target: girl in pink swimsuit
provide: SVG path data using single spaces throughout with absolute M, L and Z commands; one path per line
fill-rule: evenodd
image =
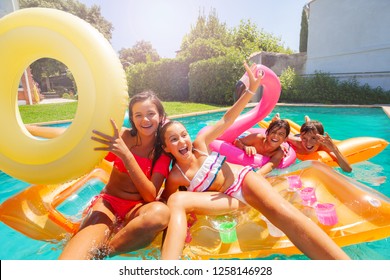
M 184 126 L 179 122 L 170 122 L 164 125 L 161 131 L 161 136 L 164 150 L 174 158 L 175 163 L 166 181 L 163 196 L 167 198 L 171 216 L 162 250 L 162 259 L 180 259 L 184 245 L 187 231 L 187 222 L 186 218 L 188 213 L 218 215 L 227 213 L 240 207 L 240 201 L 255 208 L 277 227 L 283 231 L 298 248 L 309 257 L 315 259 L 348 259 L 348 257 L 323 230 L 279 195 L 262 175 L 255 173 L 251 168 L 225 162 L 224 157 L 216 153 L 209 153 L 209 144 L 230 127 L 245 107 L 260 84 L 261 78 L 255 78 L 251 68 L 244 64 L 250 80 L 250 86 L 240 98 L 211 129 L 197 136 L 193 144 Z M 187 191 L 177 191 L 179 186 L 187 187 Z
M 156 200 L 159 191 L 169 171 L 170 159 L 167 155 L 163 154 L 158 135 L 161 125 L 165 120 L 166 115 L 161 102 L 152 92 L 143 92 L 133 97 L 129 104 L 129 116 L 132 129 L 124 128 L 120 131 L 114 121 L 111 120 L 114 133 L 110 136 L 94 130 L 95 136 L 91 138 L 99 144 L 95 149 L 109 152 L 106 159 L 115 163 L 108 182 L 100 195 L 96 196 L 89 208 L 79 230 L 66 245 L 59 259 L 86 259 L 101 258 L 139 249 L 146 246 L 153 241 L 157 234 L 166 228 L 170 217 L 169 210 L 165 204 Z

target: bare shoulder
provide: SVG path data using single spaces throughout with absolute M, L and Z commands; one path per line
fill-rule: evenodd
M 131 128 L 123 127 L 122 127 L 120 131 L 121 134 L 125 133 L 126 131 L 126 133 L 131 131 L 132 129 Z
M 169 174 L 169 176 L 170 180 L 174 181 L 174 182 L 186 185 L 188 182 L 184 177 L 182 173 L 180 171 L 176 166 L 173 166 Z
M 124 127 L 122 127 L 120 133 L 120 137 L 121 135 L 122 139 L 129 139 L 134 137 L 131 134 L 132 129 Z
M 208 148 L 207 144 L 202 140 L 204 139 L 198 139 L 198 136 L 193 142 L 193 148 L 199 151 L 203 151 L 204 153 L 208 153 Z
M 188 186 L 189 184 L 189 183 L 183 176 L 179 170 L 176 166 L 173 166 L 173 167 L 169 173 L 165 186 L 171 189 L 174 188 L 176 189 L 177 188 L 180 186 Z
M 280 159 L 283 158 L 285 153 L 283 149 L 281 149 L 283 148 L 279 146 L 275 151 L 274 153 L 274 157 L 279 159 L 280 157 Z
M 256 133 L 255 136 L 256 138 L 262 140 L 266 138 L 265 134 L 260 133 Z
M 240 139 L 244 144 L 249 145 L 253 145 L 258 143 L 265 138 L 265 135 L 264 135 L 260 133 L 252 133 Z

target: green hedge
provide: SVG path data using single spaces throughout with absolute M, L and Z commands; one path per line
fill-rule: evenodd
M 164 101 L 185 101 L 208 104 L 223 105 L 231 105 L 234 101 L 235 84 L 244 72 L 243 64 L 244 56 L 235 52 L 226 56 L 203 60 L 192 63 L 179 59 L 164 59 L 159 61 L 133 65 L 127 68 L 128 89 L 130 97 L 137 93 L 150 88 Z M 368 84 L 361 85 L 354 79 L 341 81 L 329 74 L 319 72 L 307 77 L 298 76 L 292 68 L 287 68 L 280 77 L 282 88 L 281 96 L 278 102 L 293 103 L 343 104 L 369 105 L 374 104 L 390 104 L 390 91 L 385 91 L 381 88 L 371 88 Z
M 191 64 L 189 76 L 189 90 L 190 88 L 189 100 L 192 102 L 225 105 L 230 105 L 233 103 L 234 97 L 235 84 L 245 71 L 243 67 L 243 58 L 235 56 L 225 56 L 221 57 L 199 61 Z
M 236 81 L 241 77 L 244 72 L 243 61 L 245 57 L 238 55 L 229 55 L 200 61 L 190 64 L 184 60 L 176 59 L 164 59 L 157 62 L 153 62 L 133 65 L 127 68 L 128 93 L 130 97 L 137 93 L 148 89 L 152 90 L 164 101 L 186 101 L 222 105 L 231 105 L 233 102 L 233 96 Z
M 144 90 L 152 90 L 164 101 L 187 101 L 189 96 L 188 89 L 188 65 L 185 61 L 174 59 L 164 59 L 157 62 L 151 62 L 144 64 L 141 63 L 128 67 L 126 73 L 127 74 L 128 90 L 130 97 Z
M 308 103 L 331 104 L 351 104 L 362 105 L 385 104 L 390 104 L 390 91 L 385 91 L 381 88 L 372 88 L 367 84 L 362 85 L 355 79 L 345 80 L 341 81 L 327 73 L 318 72 L 312 75 L 305 77 L 298 76 L 290 67 L 284 71 L 280 77 L 282 88 L 281 96 L 279 102 L 292 103 Z

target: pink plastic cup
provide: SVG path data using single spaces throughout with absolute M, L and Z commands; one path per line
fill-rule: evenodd
M 302 205 L 311 207 L 312 206 L 317 202 L 316 194 L 315 192 L 315 188 L 311 187 L 308 187 L 301 189 L 299 193 L 302 201 Z
M 291 175 L 286 177 L 289 183 L 289 191 L 296 191 L 301 188 L 302 188 L 302 182 L 299 175 Z
M 315 208 L 316 210 L 316 214 L 319 222 L 324 225 L 331 226 L 332 226 L 338 223 L 338 219 L 334 204 L 330 203 L 318 203 Z

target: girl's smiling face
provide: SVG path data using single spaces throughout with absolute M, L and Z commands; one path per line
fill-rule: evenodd
M 285 128 L 282 127 L 278 129 L 276 128 L 271 131 L 270 130 L 266 136 L 267 141 L 273 146 L 278 147 L 285 141 L 287 137 L 287 133 Z
M 301 134 L 302 147 L 309 153 L 311 153 L 315 152 L 319 149 L 320 145 L 320 143 L 316 134 L 314 131 L 308 131 L 307 133 Z
M 149 100 L 144 101 L 135 103 L 133 106 L 132 112 L 133 112 L 131 117 L 138 132 L 139 133 L 146 136 L 149 136 L 156 133 L 158 126 L 161 121 L 161 117 L 158 112 L 157 108 L 154 103 Z
M 165 152 L 172 154 L 178 161 L 181 158 L 188 158 L 192 153 L 192 144 L 190 136 L 187 130 L 182 124 L 178 122 L 173 122 L 175 123 L 171 123 L 165 124 L 168 126 L 164 129 L 163 140 L 164 138 L 163 144 Z

